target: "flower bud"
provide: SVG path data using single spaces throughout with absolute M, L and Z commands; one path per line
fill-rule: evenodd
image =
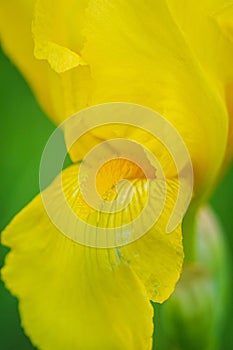
M 155 306 L 155 348 L 159 350 L 200 350 L 217 349 L 222 328 L 224 321 L 224 314 L 226 307 L 228 279 L 227 256 L 226 248 L 224 243 L 223 234 L 218 221 L 212 211 L 208 208 L 199 210 L 196 233 L 196 252 L 195 261 L 189 264 L 185 264 L 181 278 L 177 285 L 174 293 L 164 304 Z

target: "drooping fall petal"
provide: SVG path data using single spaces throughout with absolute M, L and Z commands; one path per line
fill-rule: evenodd
M 7 286 L 19 299 L 23 326 L 35 345 L 43 349 L 83 348 L 88 349 L 150 349 L 152 330 L 152 309 L 147 297 L 149 296 L 160 302 L 170 295 L 180 275 L 183 257 L 180 226 L 169 235 L 164 232 L 170 210 L 174 201 L 174 191 L 169 191 L 164 212 L 156 225 L 140 239 L 122 248 L 101 249 L 84 246 L 74 242 L 58 231 L 48 218 L 40 194 L 15 218 L 2 234 L 3 243 L 11 248 L 2 275 Z M 117 166 L 108 165 L 100 175 L 98 184 L 100 191 L 108 192 L 112 195 L 112 186 L 123 170 L 130 178 L 138 177 L 138 181 L 132 180 L 136 193 L 131 204 L 118 218 L 124 223 L 138 215 L 134 204 L 139 201 L 138 194 L 142 203 L 145 199 L 144 180 L 141 174 L 133 167 L 129 172 L 130 165 L 124 166 L 120 160 Z M 73 210 L 88 222 L 97 222 L 96 218 L 99 217 L 98 225 L 106 224 L 104 216 L 92 211 L 81 197 L 79 189 L 76 184 L 76 177 L 79 166 L 73 166 L 63 171 L 62 178 L 66 197 Z M 115 225 L 116 221 L 109 218 L 108 225 Z M 103 177 L 105 171 L 109 178 Z M 55 186 L 57 179 L 51 186 Z
M 7 258 L 6 266 L 2 272 L 2 276 L 7 286 L 20 300 L 20 310 L 23 327 L 35 345 L 42 349 L 107 349 L 151 349 L 151 338 L 153 330 L 152 316 L 154 311 L 147 298 L 143 285 L 129 266 L 123 262 L 116 263 L 113 251 L 90 248 L 75 243 L 61 234 L 51 222 L 45 211 L 40 194 L 17 216 L 3 234 L 3 243 L 11 247 L 12 251 Z

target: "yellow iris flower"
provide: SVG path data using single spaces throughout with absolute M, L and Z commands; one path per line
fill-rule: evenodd
M 232 1 L 222 0 L 185 1 L 165 0 L 148 1 L 132 0 L 127 1 L 83 0 L 58 1 L 46 0 L 0 0 L 0 34 L 3 47 L 25 76 L 44 110 L 58 124 L 74 113 L 86 107 L 106 102 L 122 101 L 135 103 L 146 106 L 160 113 L 176 127 L 188 147 L 193 165 L 195 179 L 193 205 L 206 197 L 218 178 L 222 167 L 226 165 L 232 157 L 233 135 L 233 6 Z M 177 195 L 176 179 L 170 175 L 168 179 L 168 196 L 162 216 L 147 234 L 139 240 L 123 248 L 97 249 L 80 245 L 63 236 L 50 221 L 39 195 L 13 219 L 2 235 L 3 243 L 11 248 L 1 275 L 7 286 L 18 298 L 23 327 L 35 345 L 41 349 L 55 350 L 74 349 L 109 349 L 113 350 L 140 349 L 152 349 L 153 311 L 150 301 L 162 302 L 170 296 L 181 273 L 183 258 L 182 235 L 180 224 L 170 236 L 165 233 L 166 224 Z M 143 200 L 144 178 L 132 164 L 116 162 L 104 169 L 98 188 L 108 192 L 116 181 L 127 176 L 129 170 L 137 181 L 133 184 Z M 68 200 L 80 190 L 72 181 L 80 165 L 73 165 L 63 172 L 64 186 Z M 82 150 L 74 146 L 69 154 L 74 162 L 83 158 Z M 73 208 L 87 218 L 91 215 L 84 204 Z M 98 144 L 99 133 L 87 135 L 91 145 Z M 114 132 L 107 127 L 104 131 L 104 139 L 113 138 Z

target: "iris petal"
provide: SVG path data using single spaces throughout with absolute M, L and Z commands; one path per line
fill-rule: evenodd
M 135 349 L 151 349 L 151 338 L 153 330 L 153 309 L 147 297 L 144 286 L 128 264 L 122 262 L 117 264 L 113 250 L 90 248 L 73 242 L 60 233 L 51 222 L 45 211 L 39 194 L 12 222 L 2 234 L 3 244 L 9 246 L 12 250 L 7 257 L 5 266 L 2 272 L 2 277 L 6 284 L 13 294 L 19 298 L 19 306 L 21 315 L 22 325 L 34 344 L 41 349 L 55 349 L 59 350 L 70 349 L 104 349 L 108 350 Z
M 168 214 L 174 201 L 172 189 L 169 194 L 164 214 L 158 222 L 149 232 L 136 242 L 122 248 L 101 249 L 84 246 L 73 241 L 61 234 L 50 221 L 42 202 L 41 195 L 37 196 L 29 205 L 18 214 L 2 234 L 3 243 L 11 248 L 6 260 L 6 264 L 2 272 L 2 276 L 7 286 L 20 300 L 20 308 L 23 326 L 35 345 L 43 349 L 83 348 L 88 349 L 150 349 L 153 328 L 152 317 L 152 308 L 149 302 L 149 297 L 161 302 L 171 294 L 180 275 L 183 257 L 180 226 L 175 232 L 168 235 L 163 231 L 167 221 Z M 73 166 L 63 171 L 64 190 L 68 200 L 73 204 L 72 208 L 88 221 L 90 216 L 94 218 L 98 215 L 92 212 L 80 198 L 79 192 L 73 175 L 77 173 L 78 166 Z M 124 216 L 135 216 L 135 203 L 133 203 L 130 210 L 125 210 Z M 144 179 L 134 182 L 140 196 Z M 113 166 L 111 179 L 115 179 L 116 173 Z M 132 169 L 129 174 L 141 175 Z M 108 224 L 112 225 L 116 222 L 109 220 Z

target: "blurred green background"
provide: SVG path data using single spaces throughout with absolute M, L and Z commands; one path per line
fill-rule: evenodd
M 0 230 L 2 230 L 15 214 L 21 209 L 39 192 L 38 179 L 38 172 L 40 159 L 45 143 L 55 127 L 48 119 L 39 107 L 32 93 L 23 78 L 17 70 L 4 55 L 0 50 L 0 100 L 1 128 L 0 147 L 1 153 L 0 172 L 1 176 L 0 187 Z M 3 283 L 0 281 L 0 350 L 25 350 L 34 349 L 29 340 L 24 334 L 20 326 L 20 321 L 17 306 L 17 301 L 4 287 Z M 222 223 L 226 233 L 226 241 L 229 248 L 230 258 L 231 272 L 233 265 L 233 168 L 232 166 L 211 198 L 211 202 Z M 233 311 L 229 305 L 227 319 L 221 341 L 221 349 L 227 350 L 233 348 Z M 7 249 L 1 246 L 0 251 L 0 263 L 2 266 Z

